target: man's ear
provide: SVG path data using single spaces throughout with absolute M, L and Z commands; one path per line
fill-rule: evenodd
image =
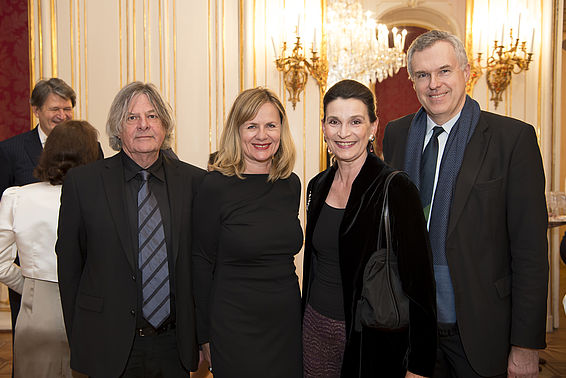
M 465 76 L 466 82 L 468 81 L 470 77 L 471 67 L 469 63 L 467 63 L 463 71 Z
M 40 107 L 34 106 L 32 106 L 32 111 L 35 116 L 35 117 L 39 118 L 39 114 L 38 116 L 40 109 Z

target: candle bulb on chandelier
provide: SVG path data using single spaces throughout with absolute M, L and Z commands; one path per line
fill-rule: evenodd
M 275 58 L 277 59 L 278 57 L 277 51 L 274 40 L 273 36 L 272 35 L 271 40 L 273 49 Z
M 516 39 L 520 39 L 520 32 L 521 22 L 521 18 L 522 14 L 520 13 L 519 12 L 519 17 L 517 31 Z
M 530 53 L 533 53 L 534 49 L 534 40 L 535 34 L 535 30 L 533 27 L 532 31 L 532 35 L 530 49 Z
M 317 32 L 316 28 L 314 28 L 313 39 L 313 52 L 318 51 L 316 50 L 317 44 Z

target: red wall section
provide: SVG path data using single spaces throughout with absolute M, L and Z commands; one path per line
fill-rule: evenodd
M 0 124 L 0 140 L 6 139 L 30 129 L 30 114 L 29 97 L 30 93 L 29 74 L 28 23 L 27 1 L 19 0 L 0 0 Z
M 377 151 L 378 155 L 382 149 L 382 140 L 386 125 L 390 121 L 415 112 L 420 108 L 420 104 L 414 91 L 412 83 L 408 77 L 407 69 L 403 66 L 397 74 L 384 80 L 380 83 L 376 83 L 375 92 L 377 103 L 377 114 L 379 118 L 379 130 L 377 140 L 378 142 Z M 418 27 L 404 27 L 402 26 L 397 29 L 406 29 L 408 33 L 406 38 L 405 51 L 406 51 L 415 38 L 428 30 Z

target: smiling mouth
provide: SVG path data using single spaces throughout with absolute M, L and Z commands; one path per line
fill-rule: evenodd
M 430 94 L 429 97 L 431 97 L 433 99 L 437 99 L 442 97 L 448 94 L 446 93 L 448 92 L 443 92 L 445 93 L 435 94 Z
M 345 142 L 341 142 L 335 141 L 335 143 L 338 147 L 343 148 L 347 148 L 352 146 L 356 143 L 355 141 Z
M 266 143 L 264 144 L 252 144 L 256 149 L 265 150 L 269 148 L 271 144 L 272 143 Z

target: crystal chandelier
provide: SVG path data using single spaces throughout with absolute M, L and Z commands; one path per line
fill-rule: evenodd
M 381 81 L 397 73 L 401 67 L 406 66 L 406 56 L 403 51 L 407 30 L 399 31 L 395 28 L 391 29 L 394 47 L 390 47 L 389 38 L 389 31 L 386 25 L 377 23 L 370 11 L 363 12 L 362 7 L 358 0 L 335 0 L 328 3 L 326 24 L 327 40 L 327 56 L 329 69 L 328 82 L 329 87 L 338 81 L 344 79 L 352 79 L 365 83 Z

